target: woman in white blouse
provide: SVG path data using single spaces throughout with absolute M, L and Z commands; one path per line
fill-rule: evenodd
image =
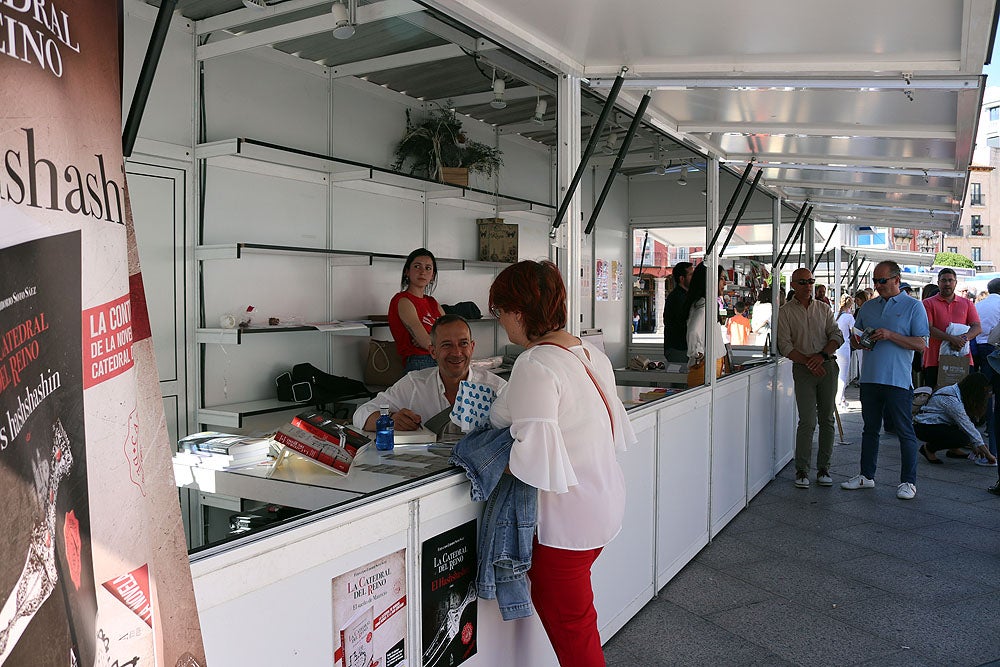
M 688 387 L 702 386 L 705 382 L 706 331 L 715 338 L 715 352 L 718 356 L 715 360 L 716 377 L 721 377 L 723 369 L 723 360 L 726 352 L 721 330 L 714 309 L 708 326 L 706 326 L 706 291 L 707 269 L 704 262 L 696 267 L 692 276 L 685 302 L 685 309 L 688 313 L 687 320 Z M 721 295 L 726 284 L 723 270 L 720 266 L 718 281 L 718 294 Z
M 842 294 L 840 301 L 840 309 L 836 319 L 837 324 L 844 338 L 844 344 L 835 351 L 839 372 L 836 398 L 835 403 L 838 408 L 847 409 L 847 403 L 845 397 L 845 390 L 849 380 L 851 355 L 850 340 L 855 321 L 852 313 L 855 300 L 850 294 Z
M 509 427 L 514 440 L 508 465 L 511 474 L 539 490 L 537 527 L 529 575 L 532 600 L 561 665 L 579 667 L 604 666 L 604 662 L 593 599 L 590 570 L 600 551 L 620 532 L 625 506 L 625 483 L 615 454 L 635 442 L 634 432 L 617 393 L 612 364 L 599 349 L 567 332 L 566 290 L 557 267 L 550 262 L 522 261 L 502 271 L 491 286 L 488 304 L 512 342 L 528 348 L 516 359 L 508 383 L 492 405 L 490 417 L 493 427 Z

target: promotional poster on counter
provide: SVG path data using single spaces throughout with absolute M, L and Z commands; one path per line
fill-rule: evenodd
M 121 3 L 107 0 L 0 2 L 0 80 L 5 108 L 0 118 L 0 369 L 0 535 L 0 665 L 199 666 L 205 662 L 156 369 L 124 175 L 120 55 Z
M 406 667 L 405 639 L 407 631 L 405 553 L 405 548 L 334 578 L 332 583 L 334 637 L 334 666 L 339 667 Z
M 472 520 L 425 541 L 422 546 L 421 585 L 422 611 L 423 667 L 453 667 L 461 664 L 477 652 L 477 606 L 476 573 L 477 567 L 476 536 L 476 520 Z

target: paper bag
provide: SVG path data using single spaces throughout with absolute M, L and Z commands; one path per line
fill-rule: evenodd
M 970 369 L 968 357 L 964 356 L 948 355 L 943 355 L 939 357 L 937 384 L 935 389 L 954 384 L 960 381 L 968 374 Z

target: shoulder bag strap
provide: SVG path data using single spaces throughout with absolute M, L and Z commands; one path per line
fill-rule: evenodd
M 587 364 L 570 350 L 564 346 L 557 343 L 549 342 L 542 342 L 537 345 L 548 345 L 560 348 L 566 351 L 572 355 L 583 365 L 588 375 L 592 381 L 600 396 L 607 410 L 611 424 L 612 433 L 614 436 L 614 422 L 611 409 L 610 404 L 593 373 Z

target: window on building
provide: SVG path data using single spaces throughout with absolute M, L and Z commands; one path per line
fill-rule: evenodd
M 981 253 L 981 247 L 971 247 L 971 258 L 974 262 L 978 262 L 982 260 Z
M 995 121 L 1000 120 L 1000 106 L 993 106 L 988 108 L 989 116 L 989 121 Z
M 970 234 L 974 236 L 980 236 L 983 234 L 981 218 L 981 215 L 970 215 Z
M 947 252 L 952 253 L 956 253 L 957 255 L 958 250 L 958 246 L 948 246 L 947 248 Z
M 987 146 L 991 148 L 1000 148 L 1000 136 L 991 136 L 987 138 Z
M 690 253 L 688 247 L 678 247 L 676 250 L 676 255 L 677 261 L 690 261 Z
M 983 205 L 983 200 L 981 184 L 974 182 L 970 184 L 970 205 Z

